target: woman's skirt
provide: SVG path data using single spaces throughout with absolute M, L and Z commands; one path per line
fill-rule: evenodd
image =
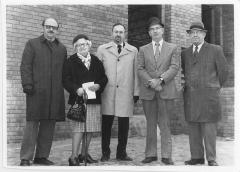
M 101 130 L 101 122 L 100 105 L 98 104 L 88 104 L 87 107 L 87 113 L 86 124 L 87 132 L 100 132 Z M 72 131 L 75 132 L 84 132 L 84 123 L 80 122 L 74 121 L 71 120 Z

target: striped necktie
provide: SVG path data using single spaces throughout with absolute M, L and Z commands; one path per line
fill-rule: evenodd
M 160 59 L 160 49 L 159 51 L 160 44 L 158 43 L 154 44 L 156 45 L 155 53 L 155 57 L 154 55 L 156 62 L 159 57 Z

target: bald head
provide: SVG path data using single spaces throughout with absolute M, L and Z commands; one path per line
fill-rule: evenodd
M 58 22 L 53 18 L 47 18 L 42 21 L 42 26 L 43 26 L 47 23 L 52 23 L 58 27 Z
M 56 37 L 56 35 L 58 32 L 58 28 L 59 26 L 57 22 L 54 18 L 46 18 L 42 23 L 44 36 L 47 40 L 52 41 L 54 41 Z

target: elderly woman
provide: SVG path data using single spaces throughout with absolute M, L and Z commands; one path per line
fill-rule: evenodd
M 83 100 L 83 94 L 84 92 L 82 84 L 89 82 L 93 82 L 95 83 L 91 86 L 87 88 L 92 91 L 96 94 L 96 99 L 89 99 L 87 102 L 87 110 L 86 129 L 87 133 L 84 136 L 84 123 L 73 121 L 71 121 L 72 127 L 72 154 L 68 161 L 69 161 L 69 166 L 79 166 L 81 161 L 82 163 L 86 157 L 88 163 L 96 163 L 97 161 L 93 159 L 88 153 L 88 148 L 94 131 L 95 132 L 100 132 L 101 128 L 101 117 L 100 112 L 101 94 L 103 91 L 108 80 L 105 74 L 104 68 L 102 62 L 95 56 L 89 53 L 91 46 L 91 42 L 86 35 L 81 34 L 76 36 L 73 40 L 73 46 L 76 53 L 69 57 L 65 62 L 63 68 L 63 85 L 65 89 L 70 93 L 69 97 L 68 104 L 73 105 L 78 97 L 78 100 Z M 81 140 L 83 140 L 82 149 L 81 154 L 79 154 L 79 147 L 80 149 Z M 87 143 L 85 148 L 84 137 L 87 137 Z

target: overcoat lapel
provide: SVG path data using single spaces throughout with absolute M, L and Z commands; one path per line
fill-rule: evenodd
M 108 48 L 107 48 L 110 53 L 117 57 L 119 56 L 119 55 L 117 51 L 117 47 L 115 46 L 113 42 L 111 42 Z
M 119 58 L 128 54 L 132 51 L 132 50 L 128 44 L 126 42 L 124 48 L 122 48 L 122 50 L 120 54 L 119 53 Z
M 206 50 L 208 46 L 208 45 L 205 41 L 201 48 L 197 56 L 196 61 L 197 62 L 199 62 L 200 59 L 205 57 L 207 52 Z

